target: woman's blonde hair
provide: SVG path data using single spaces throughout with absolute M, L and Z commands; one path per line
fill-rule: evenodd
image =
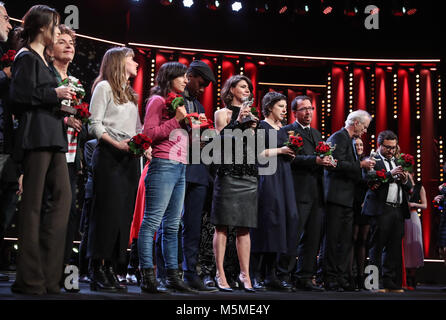
M 129 56 L 135 57 L 132 49 L 125 47 L 116 47 L 110 49 L 105 53 L 101 64 L 99 76 L 96 78 L 92 87 L 92 93 L 96 86 L 100 81 L 107 80 L 111 86 L 115 103 L 120 104 L 126 103 L 130 101 L 137 104 L 138 98 L 136 93 L 130 84 L 130 83 L 126 77 L 125 62 L 125 58 Z

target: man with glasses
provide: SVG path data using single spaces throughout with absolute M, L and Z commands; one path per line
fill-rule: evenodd
M 292 257 L 284 255 L 280 256 L 278 267 L 282 280 L 284 275 L 291 271 L 294 284 L 299 289 L 318 292 L 325 291 L 323 287 L 319 286 L 312 282 L 313 275 L 316 273 L 316 258 L 318 253 L 322 232 L 323 210 L 324 203 L 323 196 L 323 186 L 322 181 L 323 177 L 324 167 L 334 167 L 328 156 L 322 158 L 315 155 L 315 149 L 319 141 L 322 141 L 321 133 L 316 129 L 311 127 L 312 117 L 315 109 L 309 96 L 298 96 L 291 102 L 291 109 L 297 121 L 284 127 L 282 130 L 289 131 L 293 131 L 301 136 L 304 142 L 303 149 L 296 156 L 291 163 L 293 177 L 295 188 L 295 194 L 299 217 L 299 226 L 297 231 L 299 240 L 297 253 L 298 257 L 297 266 L 296 263 L 296 256 Z
M 370 251 L 370 263 L 378 267 L 382 278 L 382 286 L 386 291 L 401 292 L 402 278 L 402 240 L 404 232 L 404 219 L 410 219 L 410 211 L 408 205 L 408 193 L 412 186 L 410 179 L 408 179 L 408 173 L 403 170 L 401 166 L 397 166 L 395 162 L 395 156 L 398 146 L 398 139 L 395 133 L 389 130 L 379 133 L 377 140 L 379 146 L 378 151 L 379 157 L 381 161 L 376 162 L 375 170 L 385 170 L 388 182 L 375 185 L 374 188 L 369 189 L 366 195 L 362 212 L 366 215 L 373 216 L 375 221 L 375 228 L 372 234 L 372 247 Z M 383 250 L 385 253 L 383 260 L 382 258 Z
M 372 119 L 369 113 L 363 110 L 356 110 L 348 115 L 343 128 L 331 135 L 327 141 L 337 148 L 333 151 L 333 156 L 337 161 L 336 167 L 326 167 L 324 172 L 326 211 L 326 230 L 324 264 L 324 285 L 327 290 L 342 291 L 354 291 L 354 286 L 351 282 L 351 270 L 349 270 L 352 252 L 353 214 L 353 204 L 356 186 L 362 177 L 362 168 L 370 170 L 375 166 L 375 160 L 369 159 L 359 160 L 353 147 L 354 139 L 362 136 L 367 130 Z
M 1 252 L 0 261 L 3 265 L 3 246 L 5 233 L 11 221 L 16 208 L 19 190 L 17 166 L 11 158 L 13 135 L 13 120 L 12 115 L 5 102 L 6 101 L 11 75 L 10 66 L 6 66 L 0 70 L 0 248 Z M 4 2 L 0 2 L 0 42 L 7 42 L 10 30 L 13 28 L 9 22 L 9 17 L 4 6 Z M 0 281 L 9 281 L 9 276 L 0 273 Z M 0 57 L 3 56 L 3 48 L 0 46 Z

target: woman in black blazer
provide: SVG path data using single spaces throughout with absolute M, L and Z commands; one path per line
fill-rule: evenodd
M 16 279 L 11 289 L 15 293 L 35 294 L 56 293 L 60 291 L 59 282 L 62 275 L 62 263 L 67 222 L 70 206 L 71 194 L 65 154 L 67 147 L 66 129 L 60 109 L 60 99 L 70 99 L 73 93 L 71 89 L 65 87 L 57 88 L 57 81 L 44 58 L 45 47 L 53 43 L 58 34 L 59 14 L 53 9 L 43 5 L 35 5 L 23 17 L 22 48 L 16 56 L 12 69 L 12 77 L 10 89 L 10 96 L 13 112 L 20 121 L 15 143 L 14 157 L 22 162 L 24 172 L 22 201 L 19 207 L 19 247 Z M 50 192 L 53 202 L 52 207 L 41 216 L 42 195 L 46 186 Z

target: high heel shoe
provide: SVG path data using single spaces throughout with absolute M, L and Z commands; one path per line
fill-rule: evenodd
M 238 282 L 240 287 L 246 292 L 250 293 L 254 293 L 256 292 L 254 288 L 253 287 L 247 288 L 249 287 L 246 287 L 244 282 L 241 278 L 242 274 L 239 274 L 237 281 Z
M 217 274 L 214 279 L 217 287 L 220 291 L 225 292 L 233 292 L 233 289 L 230 287 L 222 287 L 220 280 L 221 282 L 221 280 L 219 276 Z

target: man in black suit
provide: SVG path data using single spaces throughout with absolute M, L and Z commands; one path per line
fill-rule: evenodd
M 325 273 L 325 287 L 327 290 L 350 291 L 354 290 L 352 284 L 349 283 L 350 277 L 349 263 L 352 246 L 353 216 L 353 203 L 356 185 L 362 177 L 361 168 L 366 168 L 371 169 L 375 164 L 374 159 L 367 159 L 359 161 L 357 156 L 353 147 L 354 139 L 367 132 L 368 127 L 372 119 L 369 113 L 363 110 L 357 110 L 349 114 L 345 123 L 345 127 L 331 135 L 327 141 L 337 148 L 333 151 L 333 157 L 338 161 L 335 167 L 327 167 L 324 173 L 326 210 L 326 236 L 324 261 Z
M 0 263 L 3 264 L 2 257 L 3 253 L 4 235 L 12 220 L 16 208 L 16 204 L 18 200 L 18 195 L 21 191 L 21 178 L 19 182 L 19 169 L 17 164 L 13 160 L 11 156 L 12 151 L 13 133 L 13 119 L 11 111 L 7 104 L 7 99 L 11 75 L 11 66 L 2 66 L 0 73 L 0 255 Z M 3 2 L 0 2 L 0 42 L 5 43 L 8 39 L 8 34 L 12 28 Z M 9 281 L 9 276 L 0 273 L 0 281 Z M 3 56 L 3 50 L 0 46 L 0 57 Z
M 403 170 L 401 166 L 397 166 L 395 162 L 395 157 L 398 141 L 396 134 L 389 130 L 381 132 L 378 136 L 377 141 L 379 146 L 377 159 L 381 160 L 376 162 L 375 171 L 385 169 L 388 181 L 385 183 L 378 183 L 368 190 L 365 198 L 364 205 L 362 210 L 363 214 L 374 217 L 375 222 L 370 253 L 370 263 L 378 267 L 382 278 L 382 285 L 385 289 L 398 292 L 402 291 L 401 287 L 402 273 L 402 240 L 404 233 L 404 219 L 410 219 L 410 211 L 408 205 L 408 193 L 412 186 L 410 179 L 408 179 L 408 173 Z
M 304 290 L 317 291 L 324 291 L 323 287 L 313 284 L 312 278 L 316 271 L 316 261 L 322 234 L 322 225 L 324 210 L 323 187 L 323 168 L 333 166 L 327 155 L 322 158 L 315 155 L 315 149 L 319 141 L 322 141 L 321 133 L 317 130 L 310 127 L 313 113 L 315 108 L 312 104 L 310 96 L 298 96 L 291 102 L 291 108 L 296 118 L 295 122 L 284 127 L 283 130 L 288 131 L 293 131 L 301 136 L 304 142 L 302 150 L 296 156 L 291 163 L 294 183 L 296 200 L 299 216 L 299 226 L 297 231 L 299 240 L 297 253 L 298 257 L 297 266 L 295 257 L 291 257 L 290 265 L 293 266 L 292 277 L 294 278 L 296 287 Z M 285 257 L 280 258 L 282 266 Z

